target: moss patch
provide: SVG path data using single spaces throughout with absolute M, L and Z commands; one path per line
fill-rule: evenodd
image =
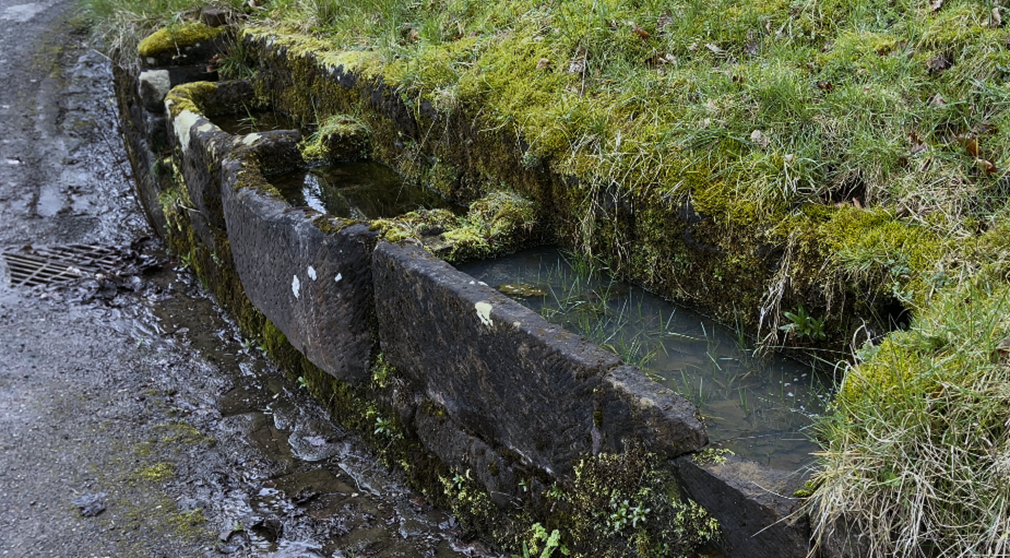
M 172 52 L 178 49 L 195 45 L 208 40 L 214 39 L 226 31 L 224 27 L 213 28 L 201 22 L 190 22 L 177 25 L 172 25 L 158 30 L 148 36 L 139 43 L 137 51 L 140 57 L 154 57 L 167 52 Z

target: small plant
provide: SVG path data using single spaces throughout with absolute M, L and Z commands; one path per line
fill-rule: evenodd
M 651 510 L 641 505 L 632 506 L 627 499 L 618 502 L 613 499 L 611 504 L 615 511 L 610 517 L 610 526 L 614 533 L 620 533 L 630 523 L 632 528 L 637 528 L 639 523 L 644 523 L 648 514 Z
M 530 527 L 533 532 L 531 540 L 529 544 L 523 542 L 523 556 L 513 555 L 513 558 L 532 558 L 539 548 L 539 544 L 542 542 L 544 546 L 539 555 L 540 558 L 550 558 L 556 550 L 560 550 L 561 554 L 567 556 L 571 554 L 566 546 L 561 543 L 560 531 L 555 529 L 549 535 L 546 530 L 539 522 Z
M 555 482 L 548 491 L 548 496 L 553 499 L 558 500 L 566 498 L 564 492 Z
M 380 388 L 384 388 L 388 386 L 392 373 L 396 370 L 385 359 L 384 355 L 380 354 L 376 360 L 372 367 L 372 376 L 373 384 Z
M 376 417 L 376 427 L 373 434 L 379 435 L 380 434 L 388 436 L 393 436 L 392 421 L 388 419 L 381 417 Z
M 184 271 L 192 267 L 192 258 L 191 254 L 180 254 L 178 257 L 179 264 L 178 271 Z
M 825 340 L 826 336 L 823 325 L 822 319 L 812 317 L 807 312 L 801 303 L 794 312 L 783 312 L 784 317 L 791 321 L 790 323 L 780 326 L 780 330 L 785 331 L 794 335 L 798 338 L 808 338 L 814 340 Z
M 300 388 L 308 390 L 309 386 L 309 385 L 307 381 L 302 375 L 297 378 L 297 382 Z

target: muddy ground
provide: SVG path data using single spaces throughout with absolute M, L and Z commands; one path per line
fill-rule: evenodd
M 460 533 L 454 521 L 405 488 L 398 476 L 380 467 L 355 438 L 327 421 L 302 388 L 285 380 L 252 341 L 244 338 L 152 236 L 133 196 L 131 176 L 116 126 L 109 61 L 86 43 L 86 31 L 73 25 L 71 2 L 20 3 L 0 0 L 0 60 L 5 76 L 0 95 L 0 253 L 32 246 L 92 245 L 117 249 L 117 265 L 98 279 L 92 275 L 66 284 L 29 288 L 8 286 L 0 257 L 0 556 L 120 557 L 247 556 L 487 556 L 486 550 Z

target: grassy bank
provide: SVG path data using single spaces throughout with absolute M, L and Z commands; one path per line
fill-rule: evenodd
M 865 535 L 873 555 L 945 556 L 1006 554 L 1010 415 L 1006 404 L 1007 258 L 1010 230 L 1006 165 L 1010 122 L 1010 40 L 1001 3 L 970 0 L 684 1 L 408 1 L 259 0 L 232 7 L 248 25 L 312 37 L 313 48 L 341 51 L 348 68 L 392 87 L 408 107 L 469 115 L 488 133 L 512 138 L 522 167 L 578 179 L 557 225 L 561 241 L 668 295 L 710 306 L 721 318 L 738 317 L 771 345 L 821 345 L 850 362 L 834 411 L 821 422 L 822 455 L 817 487 L 809 504 L 818 538 L 845 524 Z M 129 53 L 150 29 L 194 17 L 197 3 L 87 0 L 85 10 L 110 45 Z M 673 222 L 701 214 L 706 240 Z

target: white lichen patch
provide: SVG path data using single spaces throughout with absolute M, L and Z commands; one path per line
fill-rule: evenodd
M 241 141 L 245 145 L 251 145 L 259 139 L 262 135 L 255 133 L 245 135 Z
M 296 274 L 292 280 L 292 291 L 295 297 L 295 298 L 299 298 L 300 294 L 300 282 Z
M 493 322 L 490 315 L 492 308 L 491 304 L 483 301 L 475 303 L 475 306 L 478 316 L 483 324 L 489 327 L 493 327 Z
M 175 133 L 179 140 L 182 151 L 187 152 L 189 147 L 191 127 L 196 123 L 201 116 L 189 110 L 184 110 L 173 120 L 173 128 Z M 166 107 L 170 110 L 170 101 L 166 101 Z
M 317 279 L 317 275 L 316 271 L 313 266 L 308 266 L 307 271 L 307 273 L 310 279 L 314 281 Z

